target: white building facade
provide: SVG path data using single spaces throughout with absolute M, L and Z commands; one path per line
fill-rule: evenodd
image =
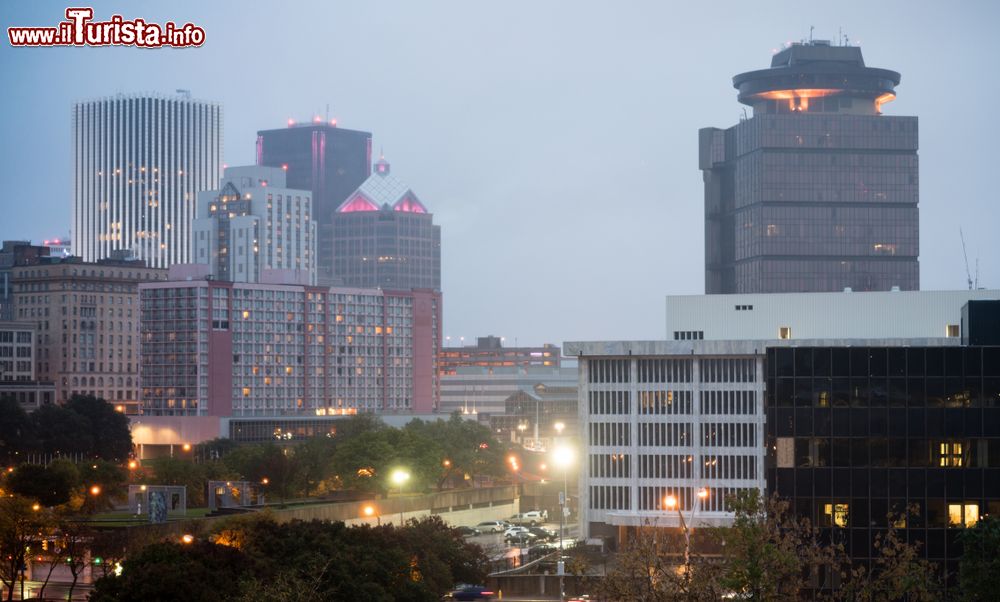
M 312 215 L 311 192 L 285 188 L 287 174 L 280 168 L 259 166 L 227 167 L 218 189 L 199 192 L 196 217 L 193 228 L 192 262 L 209 265 L 211 277 L 224 281 L 258 283 L 265 270 L 278 270 L 294 272 L 297 283 L 308 285 L 316 284 L 316 224 Z
M 961 338 L 961 308 L 968 300 L 1000 299 L 1000 290 L 960 290 L 956 291 L 913 291 L 753 294 L 732 294 L 667 296 L 666 301 L 666 339 L 671 340 L 866 339 L 883 338 Z
M 678 510 L 665 507 L 665 497 L 674 495 L 688 525 L 724 525 L 733 516 L 726 508 L 726 498 L 743 490 L 764 490 L 763 348 L 752 342 L 566 342 L 563 353 L 579 361 L 579 412 L 583 448 L 579 458 L 579 511 L 583 537 L 618 536 L 618 529 L 645 525 L 678 526 Z M 702 488 L 709 494 L 703 499 L 697 495 Z
M 127 251 L 151 267 L 165 268 L 171 265 L 190 261 L 191 233 L 197 191 L 217 188 L 222 166 L 223 140 L 223 112 L 221 104 L 190 99 L 187 95 L 121 94 L 113 97 L 75 103 L 73 109 L 74 217 L 73 237 L 74 253 L 88 262 L 110 257 L 113 251 Z

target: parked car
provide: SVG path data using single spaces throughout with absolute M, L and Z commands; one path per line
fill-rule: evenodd
M 479 535 L 482 533 L 479 529 L 473 527 L 463 526 L 459 526 L 454 528 L 459 531 L 462 535 L 466 537 L 470 536 Z
M 505 537 L 505 541 L 509 544 L 521 547 L 527 547 L 532 545 L 537 540 L 536 536 L 528 532 L 519 532 Z
M 503 532 L 506 528 L 503 521 L 485 521 L 476 525 L 475 528 L 484 533 L 496 533 Z
M 512 524 L 535 526 L 547 521 L 548 517 L 547 511 L 542 511 L 534 510 L 523 513 L 513 515 L 509 520 Z
M 468 601 L 493 600 L 494 592 L 481 585 L 477 585 L 459 584 L 452 591 L 444 596 L 443 600 Z
M 529 527 L 528 531 L 537 537 L 539 540 L 548 541 L 554 540 L 558 538 L 558 534 L 554 531 L 541 526 Z
M 504 531 L 504 537 L 507 538 L 518 534 L 525 533 L 530 533 L 527 527 L 516 526 L 512 526 Z

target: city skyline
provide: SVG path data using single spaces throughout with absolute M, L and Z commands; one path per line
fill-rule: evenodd
M 760 67 L 783 42 L 808 37 L 811 23 L 816 38 L 837 40 L 839 27 L 863 44 L 867 62 L 902 72 L 898 99 L 886 107 L 886 115 L 915 115 L 921 120 L 921 284 L 927 290 L 965 288 L 966 275 L 958 229 L 964 228 L 973 278 L 978 256 L 981 287 L 1000 283 L 1000 246 L 990 229 L 989 145 L 997 127 L 987 105 L 956 96 L 975 73 L 986 72 L 998 43 L 986 34 L 999 9 L 986 3 L 970 4 L 960 13 L 933 6 L 918 19 L 898 21 L 903 2 L 865 9 L 866 21 L 857 22 L 857 3 L 783 11 L 746 28 L 753 7 L 731 6 L 724 24 L 685 7 L 675 12 L 648 4 L 630 14 L 578 4 L 571 13 L 553 6 L 471 7 L 449 3 L 432 12 L 402 5 L 315 7 L 311 20 L 300 19 L 309 9 L 203 7 L 190 3 L 143 7 L 111 2 L 94 8 L 100 18 L 116 13 L 156 20 L 194 21 L 206 29 L 206 45 L 192 50 L 1 48 L 0 65 L 22 93 L 11 99 L 0 125 L 2 174 L 13 190 L 0 238 L 40 240 L 67 233 L 72 217 L 70 110 L 74 101 L 148 90 L 191 89 L 193 97 L 219 102 L 225 109 L 225 164 L 253 164 L 255 132 L 327 113 L 345 127 L 373 132 L 375 148 L 384 147 L 401 179 L 434 203 L 435 218 L 442 227 L 442 289 L 448 297 L 443 333 L 455 339 L 496 333 L 524 345 L 575 339 L 662 338 L 663 295 L 702 292 L 702 184 L 696 161 L 697 127 L 730 125 L 741 114 L 731 75 Z M 253 97 L 204 64 L 219 64 L 224 72 L 272 51 L 236 41 L 266 38 L 263 23 L 281 30 L 302 29 L 282 50 L 297 62 L 323 64 L 331 77 L 309 79 L 298 66 L 261 73 L 275 82 Z M 45 25 L 61 19 L 58 7 L 18 3 L 3 6 L 4 22 L 13 25 Z M 986 80 L 976 83 L 988 98 L 999 84 Z M 419 44 L 399 43 L 411 29 L 419 34 Z M 332 28 L 339 36 L 319 36 Z

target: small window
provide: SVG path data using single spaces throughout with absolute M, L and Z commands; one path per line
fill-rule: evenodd
M 946 325 L 946 337 L 951 338 L 957 338 L 961 336 L 960 331 L 960 326 L 958 325 L 948 324 L 950 325 Z
M 791 339 L 791 328 L 786 326 L 781 326 L 783 327 L 779 327 L 779 339 Z
M 979 519 L 979 508 L 978 504 L 972 503 L 964 504 L 948 504 L 948 527 L 974 527 Z
M 824 512 L 827 517 L 827 523 L 839 527 L 847 527 L 848 522 L 849 508 L 849 504 L 824 504 Z

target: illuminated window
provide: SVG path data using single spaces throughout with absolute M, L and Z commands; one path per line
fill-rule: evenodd
M 840 527 L 847 527 L 848 522 L 849 506 L 848 504 L 824 504 L 824 514 L 829 517 L 831 524 Z
M 960 325 L 954 325 L 948 324 L 950 325 L 946 325 L 946 337 L 952 338 L 956 338 L 960 337 Z
M 779 339 L 791 339 L 791 328 L 786 326 L 781 326 L 783 327 L 779 327 Z
M 948 504 L 948 515 L 949 527 L 971 527 L 975 526 L 979 519 L 979 508 L 978 504 L 970 503 L 964 504 Z
M 769 224 L 766 228 L 766 236 L 771 237 L 779 235 L 779 229 L 777 225 L 773 224 Z
M 247 310 L 242 311 L 242 315 L 243 319 L 248 319 L 250 314 L 251 313 Z
M 244 387 L 242 390 L 243 397 L 249 397 L 250 393 L 250 388 L 248 387 Z
M 940 467 L 963 467 L 963 445 L 959 442 L 944 442 L 939 444 L 939 461 L 938 463 Z

